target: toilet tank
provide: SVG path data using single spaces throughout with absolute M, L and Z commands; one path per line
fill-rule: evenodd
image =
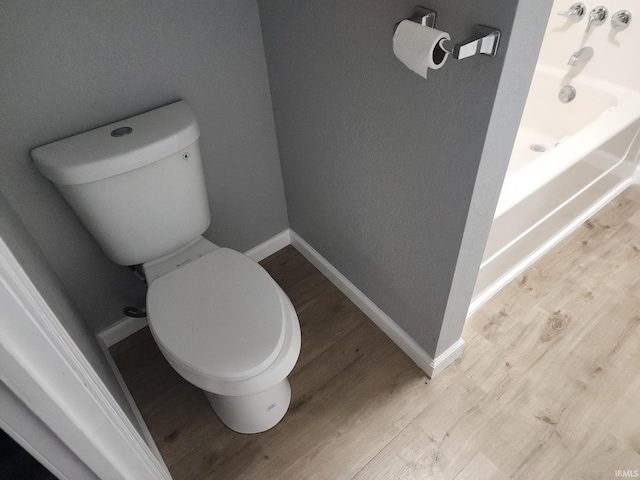
M 109 258 L 116 263 L 123 265 L 141 264 L 171 253 L 198 238 L 209 227 L 210 215 L 198 142 L 199 130 L 194 114 L 188 105 L 180 101 L 137 116 L 36 148 L 30 154 L 45 177 L 52 181 Z

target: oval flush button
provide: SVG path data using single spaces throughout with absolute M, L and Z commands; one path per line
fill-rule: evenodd
M 121 137 L 127 135 L 131 133 L 133 129 L 130 127 L 122 127 L 115 129 L 111 132 L 111 136 L 114 137 Z

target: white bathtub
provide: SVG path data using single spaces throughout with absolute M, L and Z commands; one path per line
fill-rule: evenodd
M 558 98 L 559 89 L 568 82 L 561 71 L 539 64 L 534 76 L 505 180 L 498 203 L 474 292 L 470 312 L 474 310 L 493 294 L 631 183 L 640 150 L 640 92 L 592 78 L 578 76 L 570 81 L 577 91 L 575 100 L 563 104 Z M 531 145 L 543 146 L 547 151 L 541 153 L 532 151 Z

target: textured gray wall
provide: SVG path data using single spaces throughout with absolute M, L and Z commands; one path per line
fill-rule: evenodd
M 54 188 L 36 171 L 29 154 L 31 148 L 181 99 L 192 105 L 201 127 L 201 145 L 212 213 L 212 225 L 206 236 L 214 242 L 244 251 L 287 228 L 288 224 L 257 7 L 255 0 L 205 0 L 186 2 L 141 0 L 133 2 L 121 0 L 100 1 L 72 0 L 49 2 L 27 0 L 3 2 L 0 26 L 0 188 L 61 279 L 94 333 L 122 317 L 121 308 L 127 304 L 143 304 L 145 288 L 125 268 L 115 266 L 105 257 Z
M 426 81 L 403 66 L 392 53 L 392 25 L 411 14 L 415 0 L 338 0 L 317 2 L 309 0 L 258 0 L 291 227 L 313 246 L 404 329 L 429 355 L 435 355 L 473 190 L 518 1 L 490 0 L 479 2 L 433 0 L 428 5 L 438 12 L 438 28 L 449 32 L 455 41 L 469 36 L 475 23 L 499 27 L 504 37 L 497 58 L 477 57 L 458 61 L 450 59 L 443 69 L 430 72 Z M 506 165 L 508 154 L 498 162 Z M 523 84 L 521 95 L 525 96 L 527 87 Z
M 520 0 L 518 6 L 504 66 L 504 70 L 498 86 L 498 91 L 487 133 L 487 137 L 481 157 L 474 190 L 444 319 L 443 326 L 436 351 L 436 356 L 441 354 L 460 337 L 487 239 L 489 233 L 503 180 L 505 176 L 512 147 L 519 125 L 526 98 L 526 93 L 531 82 L 553 0 Z
M 72 338 L 87 360 L 92 366 L 135 426 L 141 431 L 134 414 L 99 346 L 95 337 L 90 331 L 55 273 L 33 239 L 8 203 L 5 197 L 0 192 L 0 236 L 17 260 L 50 308 L 61 322 L 68 334 Z

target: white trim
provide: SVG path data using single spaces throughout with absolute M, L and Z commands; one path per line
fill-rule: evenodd
M 98 339 L 108 348 L 109 348 L 117 343 L 147 326 L 148 324 L 147 318 L 141 318 L 125 317 L 109 327 L 103 330 L 97 334 Z
M 465 341 L 460 337 L 457 341 L 441 354 L 437 356 L 431 364 L 431 372 L 430 377 L 433 378 L 444 370 L 448 366 L 461 356 L 464 350 Z
M 290 234 L 291 244 L 343 293 L 357 306 L 406 354 L 430 377 L 435 376 L 458 357 L 462 352 L 464 342 L 461 338 L 452 346 L 434 360 L 430 355 L 426 352 L 399 326 L 352 283 L 311 246 L 292 230 Z
M 633 183 L 631 179 L 623 181 L 601 198 L 588 209 L 561 230 L 547 242 L 531 254 L 508 271 L 478 296 L 472 300 L 467 313 L 468 317 L 490 299 L 494 295 L 526 269 L 533 264 L 592 216 L 609 203 L 629 186 Z
M 107 388 L 31 281 L 2 239 L 0 237 L 0 296 L 3 307 L 0 317 L 3 334 L 0 338 L 0 352 L 3 367 L 0 371 L 0 381 L 49 429 L 55 434 L 66 447 L 99 478 L 167 480 L 171 477 L 165 465 L 157 459 Z M 59 461 L 55 458 L 46 458 L 53 465 Z
M 280 250 L 291 244 L 290 236 L 291 230 L 287 229 L 246 252 L 244 254 L 257 262 L 261 261 Z
M 99 480 L 92 471 L 87 468 L 67 446 L 22 403 L 4 383 L 0 382 L 0 410 L 3 416 L 0 420 L 0 427 L 22 447 L 59 479 L 68 479 Z
M 640 184 L 640 164 L 637 164 L 634 169 L 632 175 L 631 180 L 633 184 Z

